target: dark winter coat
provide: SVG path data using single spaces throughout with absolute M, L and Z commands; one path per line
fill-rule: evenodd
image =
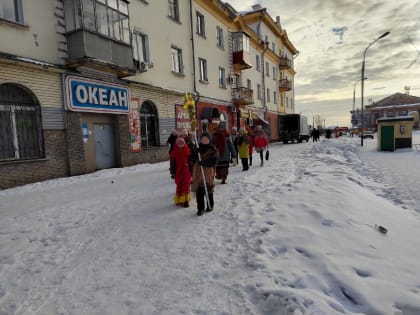
M 217 163 L 218 159 L 217 151 L 214 145 L 200 143 L 198 151 L 200 153 L 201 163 L 196 152 L 191 160 L 194 162 L 193 167 L 193 174 L 191 190 L 197 192 L 198 188 L 204 186 L 203 178 L 200 165 L 202 166 L 204 173 L 207 188 L 209 192 L 213 192 L 214 187 L 215 167 Z

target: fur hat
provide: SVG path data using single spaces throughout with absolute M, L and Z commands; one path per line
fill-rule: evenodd
M 185 140 L 181 137 L 180 137 L 176 139 L 176 145 L 179 147 L 183 147 L 185 144 Z

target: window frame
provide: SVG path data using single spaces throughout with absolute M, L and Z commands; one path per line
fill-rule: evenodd
M 171 51 L 171 71 L 179 75 L 183 75 L 184 73 L 183 58 L 182 53 L 182 49 L 174 45 L 173 45 L 170 47 Z
M 203 14 L 202 14 L 198 11 L 196 11 L 196 32 L 201 36 L 206 37 L 205 26 L 205 18 Z
M 160 142 L 159 135 L 160 135 L 159 128 L 159 120 L 158 111 L 156 106 L 152 101 L 146 100 L 141 104 L 140 109 L 140 119 L 141 131 L 142 147 L 146 149 L 160 146 Z M 151 109 L 148 111 L 144 110 L 146 109 Z
M 202 58 L 198 58 L 199 63 L 200 77 L 200 82 L 203 82 L 208 83 L 208 77 L 207 64 L 207 60 Z
M 260 57 L 257 53 L 256 58 L 256 70 L 260 72 L 261 70 L 261 64 Z
M 9 17 L 7 17 L 3 14 L 0 15 L 0 20 L 3 20 L 15 23 L 21 24 L 25 24 L 24 16 L 23 11 L 23 7 L 22 0 L 12 0 L 13 8 L 13 18 Z M 3 5 L 0 3 L 0 12 L 4 12 L 3 11 L 5 8 L 2 7 L 6 5 L 4 2 Z
M 219 68 L 219 87 L 222 88 L 226 88 L 226 70 L 224 68 L 220 67 Z
M 72 2 L 75 0 L 64 0 L 64 7 L 66 12 L 65 21 L 66 32 L 70 32 L 81 29 L 84 30 L 88 30 L 115 41 L 121 42 L 127 44 L 131 44 L 131 33 L 128 0 L 105 0 L 80 0 L 80 2 Z M 71 15 L 67 12 L 71 10 Z
M 150 63 L 150 59 L 149 44 L 148 35 L 136 29 L 133 29 L 132 34 L 132 39 L 133 59 L 136 61 L 141 62 Z M 142 45 L 142 58 L 138 58 L 140 57 L 140 53 L 137 39 L 141 39 Z
M 41 112 L 41 106 L 35 100 L 33 94 L 17 84 L 7 83 L 6 89 L 13 89 L 12 93 L 20 93 L 22 98 L 14 100 L 4 99 L 0 99 L 0 147 L 2 150 L 0 153 L 0 162 L 33 160 L 45 158 L 45 151 L 42 130 L 43 130 Z
M 173 20 L 179 22 L 180 22 L 180 18 L 179 1 L 177 0 L 168 0 L 168 17 Z
M 257 98 L 258 100 L 262 100 L 261 85 L 262 84 L 257 84 Z
M 216 26 L 216 37 L 217 47 L 221 49 L 224 49 L 224 33 L 222 28 L 218 26 Z

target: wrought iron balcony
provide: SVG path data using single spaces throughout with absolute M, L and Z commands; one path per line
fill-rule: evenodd
M 233 96 L 233 102 L 239 106 L 240 107 L 246 106 L 254 103 L 253 98 L 253 90 L 249 89 L 245 87 L 239 87 L 235 88 L 232 88 Z
M 292 68 L 292 64 L 290 59 L 286 56 L 284 55 L 280 57 L 279 69 L 282 70 L 288 69 Z
M 280 92 L 284 92 L 291 91 L 292 87 L 291 81 L 288 79 L 282 79 L 280 80 L 279 81 L 279 88 Z

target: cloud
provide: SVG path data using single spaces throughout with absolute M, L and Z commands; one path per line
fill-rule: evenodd
M 344 26 L 345 27 L 334 27 L 332 28 L 332 32 L 339 37 L 339 42 L 338 40 L 337 44 L 343 44 L 343 38 L 344 34 L 348 29 L 348 28 Z

